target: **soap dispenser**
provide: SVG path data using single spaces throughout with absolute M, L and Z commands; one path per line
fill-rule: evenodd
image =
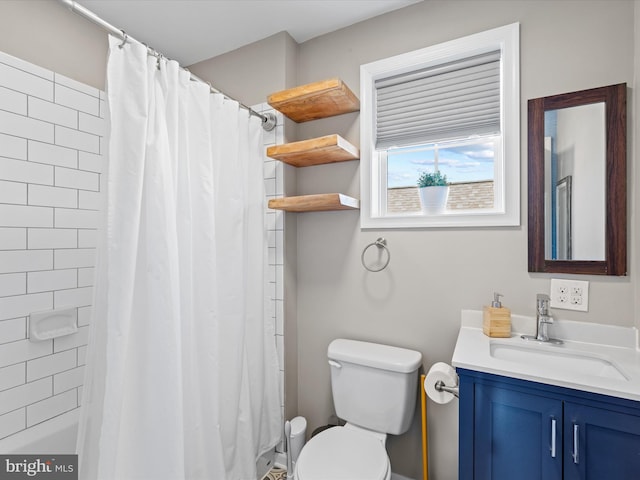
M 483 333 L 490 337 L 506 338 L 511 336 L 511 313 L 509 309 L 502 306 L 499 298 L 504 295 L 498 293 L 494 293 L 494 299 L 490 306 L 484 306 L 483 311 Z

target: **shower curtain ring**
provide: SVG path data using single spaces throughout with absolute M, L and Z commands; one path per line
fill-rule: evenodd
M 122 42 L 119 46 L 120 50 L 121 49 L 128 43 L 128 36 L 124 30 L 121 30 L 122 34 L 123 37 Z

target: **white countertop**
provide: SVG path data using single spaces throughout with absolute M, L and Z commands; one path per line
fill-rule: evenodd
M 482 333 L 482 311 L 463 310 L 461 316 L 461 326 L 452 360 L 452 366 L 467 369 L 623 398 L 640 401 L 640 352 L 638 348 L 638 330 L 634 328 L 561 320 L 556 319 L 553 325 L 549 325 L 549 337 L 563 339 L 563 345 L 550 345 L 521 339 L 520 334 L 535 335 L 535 318 L 512 314 L 512 334 L 510 338 L 490 338 Z M 537 358 L 527 359 L 527 351 Z M 580 366 L 583 359 L 586 367 Z M 512 358 L 511 352 L 517 354 Z

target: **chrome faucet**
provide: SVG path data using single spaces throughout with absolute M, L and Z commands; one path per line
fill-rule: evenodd
M 535 336 L 525 335 L 521 336 L 523 339 L 555 344 L 563 344 L 561 340 L 550 338 L 548 335 L 548 325 L 553 324 L 554 322 L 553 318 L 549 312 L 549 303 L 550 299 L 548 295 L 544 294 L 538 294 L 536 298 L 536 332 Z
M 536 309 L 537 313 L 536 322 L 536 340 L 543 342 L 549 341 L 547 330 L 548 325 L 553 323 L 553 317 L 549 313 L 549 296 L 545 294 L 538 294 L 536 298 Z

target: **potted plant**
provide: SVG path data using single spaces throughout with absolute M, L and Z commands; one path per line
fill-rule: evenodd
M 423 172 L 419 177 L 417 183 L 421 205 L 423 213 L 430 214 L 440 214 L 445 210 L 448 198 L 449 190 L 449 185 L 447 181 L 446 175 L 442 175 L 439 170 L 434 172 Z

